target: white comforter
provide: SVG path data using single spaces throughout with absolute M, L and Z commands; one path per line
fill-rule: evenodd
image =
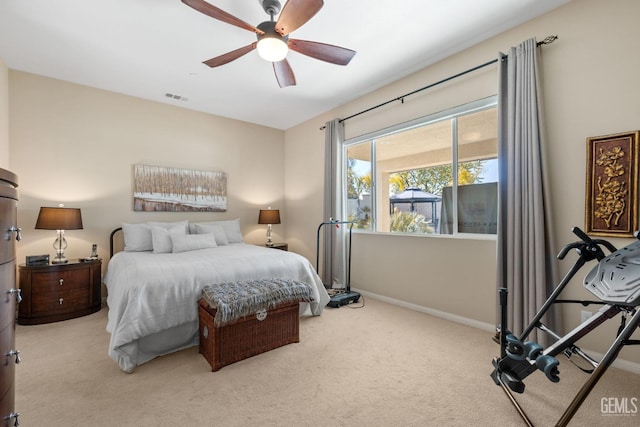
M 110 334 L 109 356 L 119 363 L 120 368 L 130 373 L 139 364 L 153 358 L 148 355 L 138 361 L 136 342 L 145 337 L 178 326 L 193 322 L 198 323 L 197 302 L 205 285 L 275 277 L 299 280 L 311 285 L 314 291 L 315 302 L 301 304 L 301 314 L 320 315 L 329 298 L 325 288 L 310 262 L 306 258 L 291 252 L 240 243 L 215 248 L 179 253 L 155 254 L 148 252 L 119 252 L 110 260 L 104 279 L 108 292 L 107 302 L 109 307 L 107 330 Z

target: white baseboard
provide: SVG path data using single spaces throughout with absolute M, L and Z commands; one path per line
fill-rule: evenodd
M 369 292 L 354 288 L 354 290 L 365 296 L 391 304 L 427 314 L 457 323 L 473 327 L 489 332 L 495 332 L 496 328 L 494 325 L 445 312 L 396 299 Z
M 495 332 L 496 328 L 494 325 L 450 313 L 392 298 L 362 290 L 353 288 L 353 290 L 358 292 L 365 296 L 391 304 L 438 317 L 447 320 L 489 332 Z M 620 359 L 616 359 L 611 366 L 633 373 L 640 374 L 640 363 Z M 583 348 L 581 349 L 597 360 L 601 360 L 604 354 Z

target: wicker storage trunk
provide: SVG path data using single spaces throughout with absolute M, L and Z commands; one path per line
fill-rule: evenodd
M 217 371 L 222 367 L 264 352 L 292 343 L 299 343 L 299 302 L 287 303 L 266 312 L 266 318 L 263 313 L 244 317 L 220 327 L 215 327 L 214 320 L 216 310 L 210 307 L 205 298 L 200 298 L 199 303 L 199 351 L 211 365 L 213 371 Z

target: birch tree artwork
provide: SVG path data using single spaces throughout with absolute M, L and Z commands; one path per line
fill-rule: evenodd
M 134 178 L 133 199 L 134 211 L 160 211 L 193 212 L 197 211 L 206 212 L 223 212 L 227 210 L 227 182 L 226 173 L 145 165 L 134 165 Z

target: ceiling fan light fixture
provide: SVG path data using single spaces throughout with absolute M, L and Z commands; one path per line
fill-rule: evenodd
M 256 48 L 260 57 L 269 62 L 278 62 L 283 60 L 287 56 L 288 50 L 288 36 L 283 36 L 276 32 L 275 27 L 276 23 L 272 21 L 264 21 L 256 27 L 265 33 L 256 35 L 258 40 Z
M 281 61 L 286 58 L 288 51 L 288 47 L 286 43 L 281 38 L 271 37 L 262 37 L 257 44 L 257 50 L 260 57 L 267 61 L 272 62 L 277 62 Z

